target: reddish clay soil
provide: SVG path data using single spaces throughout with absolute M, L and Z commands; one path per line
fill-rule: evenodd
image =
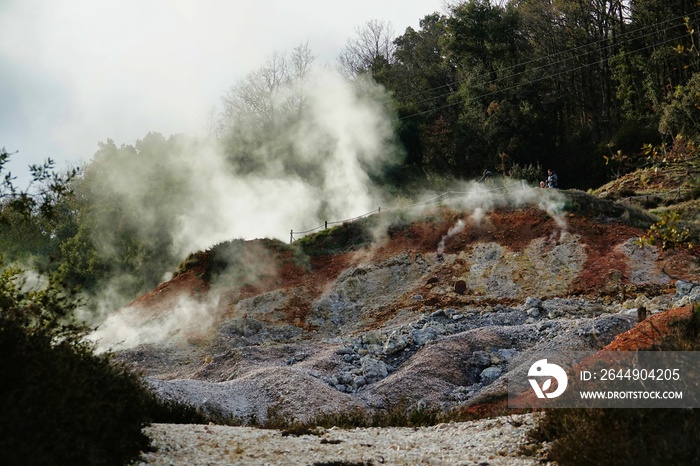
M 619 335 L 601 351 L 641 351 L 654 349 L 672 332 L 677 330 L 687 323 L 691 316 L 691 309 L 689 305 L 685 307 L 677 308 L 656 314 L 644 320 L 630 330 Z
M 477 225 L 469 215 L 440 207 L 425 215 L 423 220 L 387 228 L 387 238 L 362 250 L 309 257 L 306 265 L 299 264 L 295 259 L 293 250 L 280 247 L 270 240 L 247 241 L 244 246 L 258 253 L 265 248 L 272 261 L 263 274 L 241 286 L 231 283 L 223 292 L 228 310 L 239 300 L 275 290 L 294 287 L 300 289 L 300 298 L 290 301 L 285 313 L 287 322 L 303 328 L 312 304 L 344 270 L 360 263 L 379 263 L 404 252 L 411 254 L 437 253 L 439 243 L 461 219 L 465 227 L 457 234 L 446 239 L 444 252 L 450 254 L 462 251 L 475 242 L 496 242 L 515 251 L 522 251 L 534 238 L 548 238 L 554 248 L 563 232 L 549 215 L 535 207 L 516 209 L 503 209 L 488 213 Z M 629 274 L 622 256 L 612 248 L 631 238 L 640 237 L 645 231 L 617 222 L 600 222 L 587 216 L 568 214 L 566 218 L 566 233 L 579 235 L 586 246 L 588 256 L 581 274 L 570 287 L 569 295 L 600 295 L 610 279 L 610 270 L 620 270 L 624 282 Z M 213 286 L 205 280 L 209 259 L 208 252 L 199 253 L 198 260 L 191 268 L 133 302 L 154 312 L 167 309 L 169 304 L 183 294 L 195 297 L 204 295 Z M 698 276 L 698 250 L 678 250 L 661 253 L 665 271 L 673 278 Z M 475 297 L 454 293 L 434 295 L 425 282 L 423 306 L 460 306 L 473 304 Z M 402 300 L 386 306 L 374 316 L 378 327 L 411 302 Z M 448 268 L 438 269 L 430 280 L 441 283 L 451 283 L 451 272 Z M 490 299 L 478 299 L 480 304 L 508 304 L 508 300 Z M 692 270 L 688 264 L 695 264 Z
M 504 209 L 490 212 L 477 224 L 469 215 L 444 208 L 436 208 L 422 220 L 388 228 L 385 240 L 358 251 L 350 251 L 338 254 L 311 256 L 306 264 L 299 264 L 293 250 L 277 247 L 272 250 L 270 240 L 246 241 L 246 246 L 254 249 L 267 248 L 274 259 L 270 272 L 240 286 L 224 290 L 229 308 L 239 300 L 278 289 L 300 288 L 283 310 L 282 320 L 308 331 L 314 330 L 306 321 L 314 300 L 321 296 L 341 273 L 361 263 L 379 263 L 405 252 L 413 255 L 436 253 L 441 241 L 460 219 L 464 222 L 464 230 L 445 240 L 445 254 L 457 254 L 477 242 L 496 242 L 515 251 L 521 251 L 536 238 L 548 238 L 554 248 L 563 233 L 552 217 L 534 207 L 520 209 Z M 569 294 L 600 296 L 609 281 L 610 270 L 621 271 L 623 282 L 630 274 L 623 256 L 613 248 L 629 239 L 642 236 L 645 231 L 617 222 L 601 222 L 583 215 L 567 214 L 565 233 L 579 235 L 587 248 L 587 258 L 581 274 L 570 287 Z M 131 303 L 152 312 L 166 311 L 170 302 L 182 295 L 203 296 L 213 287 L 206 279 L 209 257 L 205 251 L 194 266 Z M 689 307 L 666 311 L 652 316 L 616 338 L 601 351 L 627 351 L 651 349 L 675 328 L 675 324 L 688 320 L 691 312 Z M 679 249 L 659 252 L 663 270 L 671 279 L 668 290 L 655 290 L 670 292 L 676 278 L 691 280 L 700 273 L 699 251 Z M 431 292 L 432 285 L 450 283 L 452 271 L 446 268 L 437 268 L 419 291 L 424 295 L 423 306 L 444 307 L 458 307 L 472 304 L 475 298 L 457 293 L 436 294 Z M 507 397 L 472 406 L 461 408 L 464 419 L 507 413 Z M 369 326 L 379 328 L 401 310 L 410 306 L 410 295 L 385 306 L 373 316 L 374 320 Z M 510 304 L 506 300 L 480 299 L 479 304 Z

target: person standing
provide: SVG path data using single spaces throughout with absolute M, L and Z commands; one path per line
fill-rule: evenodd
M 550 168 L 549 170 L 548 168 L 548 175 L 546 183 L 546 187 L 549 188 L 558 188 L 558 177 L 556 173 Z

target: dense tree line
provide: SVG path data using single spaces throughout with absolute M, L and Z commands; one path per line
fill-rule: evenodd
M 608 181 L 610 167 L 604 167 L 603 155 L 640 153 L 644 144 L 669 144 L 677 135 L 697 141 L 698 78 L 692 79 L 700 65 L 697 45 L 700 16 L 695 0 L 558 0 L 523 0 L 497 4 L 488 0 L 471 0 L 452 7 L 448 15 L 431 14 L 422 19 L 419 30 L 409 28 L 395 40 L 391 54 L 364 55 L 364 66 L 355 68 L 356 73 L 370 73 L 392 93 L 398 114 L 400 136 L 407 151 L 407 165 L 418 172 L 448 173 L 457 177 L 475 177 L 487 168 L 507 173 L 513 165 L 538 164 L 559 168 L 565 186 L 584 188 Z M 373 24 L 367 31 L 377 31 Z

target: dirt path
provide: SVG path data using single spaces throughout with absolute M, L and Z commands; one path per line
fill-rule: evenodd
M 491 465 L 514 466 L 539 464 L 535 458 L 520 455 L 519 449 L 534 421 L 533 415 L 513 415 L 505 417 L 460 423 L 453 423 L 421 428 L 369 428 L 346 430 L 335 428 L 318 430 L 318 435 L 285 436 L 283 432 L 246 427 L 158 424 L 147 427 L 146 432 L 153 440 L 156 451 L 143 454 L 140 464 L 160 466 L 171 465 L 206 465 L 211 464 L 252 465 L 374 465 L 382 464 L 401 465 Z

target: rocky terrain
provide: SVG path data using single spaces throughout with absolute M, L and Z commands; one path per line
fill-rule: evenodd
M 185 401 L 218 418 L 235 418 L 246 424 L 264 422 L 271 417 L 309 421 L 322 414 L 380 410 L 402 403 L 419 407 L 468 410 L 505 402 L 508 366 L 521 351 L 600 350 L 638 325 L 638 309 L 644 307 L 652 317 L 686 305 L 700 296 L 700 266 L 694 250 L 678 248 L 665 251 L 638 240 L 656 219 L 644 211 L 577 191 L 527 190 L 516 194 L 504 190 L 476 203 L 471 195 L 413 212 L 399 211 L 384 213 L 306 238 L 291 246 L 272 240 L 234 241 L 191 256 L 183 263 L 177 275 L 108 319 L 93 337 L 143 374 L 161 396 Z
M 236 259 L 216 273 L 212 250 L 195 256 L 179 275 L 139 299 L 103 325 L 97 336 L 105 344 L 111 343 L 121 358 L 140 369 L 162 396 L 181 398 L 211 411 L 247 419 L 265 420 L 270 410 L 298 419 L 329 411 L 377 408 L 402 400 L 443 407 L 475 403 L 487 397 L 501 397 L 508 361 L 519 351 L 544 349 L 600 349 L 637 323 L 637 308 L 643 306 L 654 314 L 683 304 L 698 276 L 698 261 L 688 250 L 661 251 L 653 246 L 639 246 L 638 239 L 653 219 L 642 212 L 599 200 L 580 192 L 558 193 L 556 199 L 536 199 L 517 207 L 497 207 L 488 212 L 438 205 L 414 218 L 399 218 L 373 226 L 381 233 L 361 245 L 336 252 L 303 257 L 292 247 L 268 240 L 235 243 Z M 560 202 L 558 210 L 542 209 L 554 201 Z

